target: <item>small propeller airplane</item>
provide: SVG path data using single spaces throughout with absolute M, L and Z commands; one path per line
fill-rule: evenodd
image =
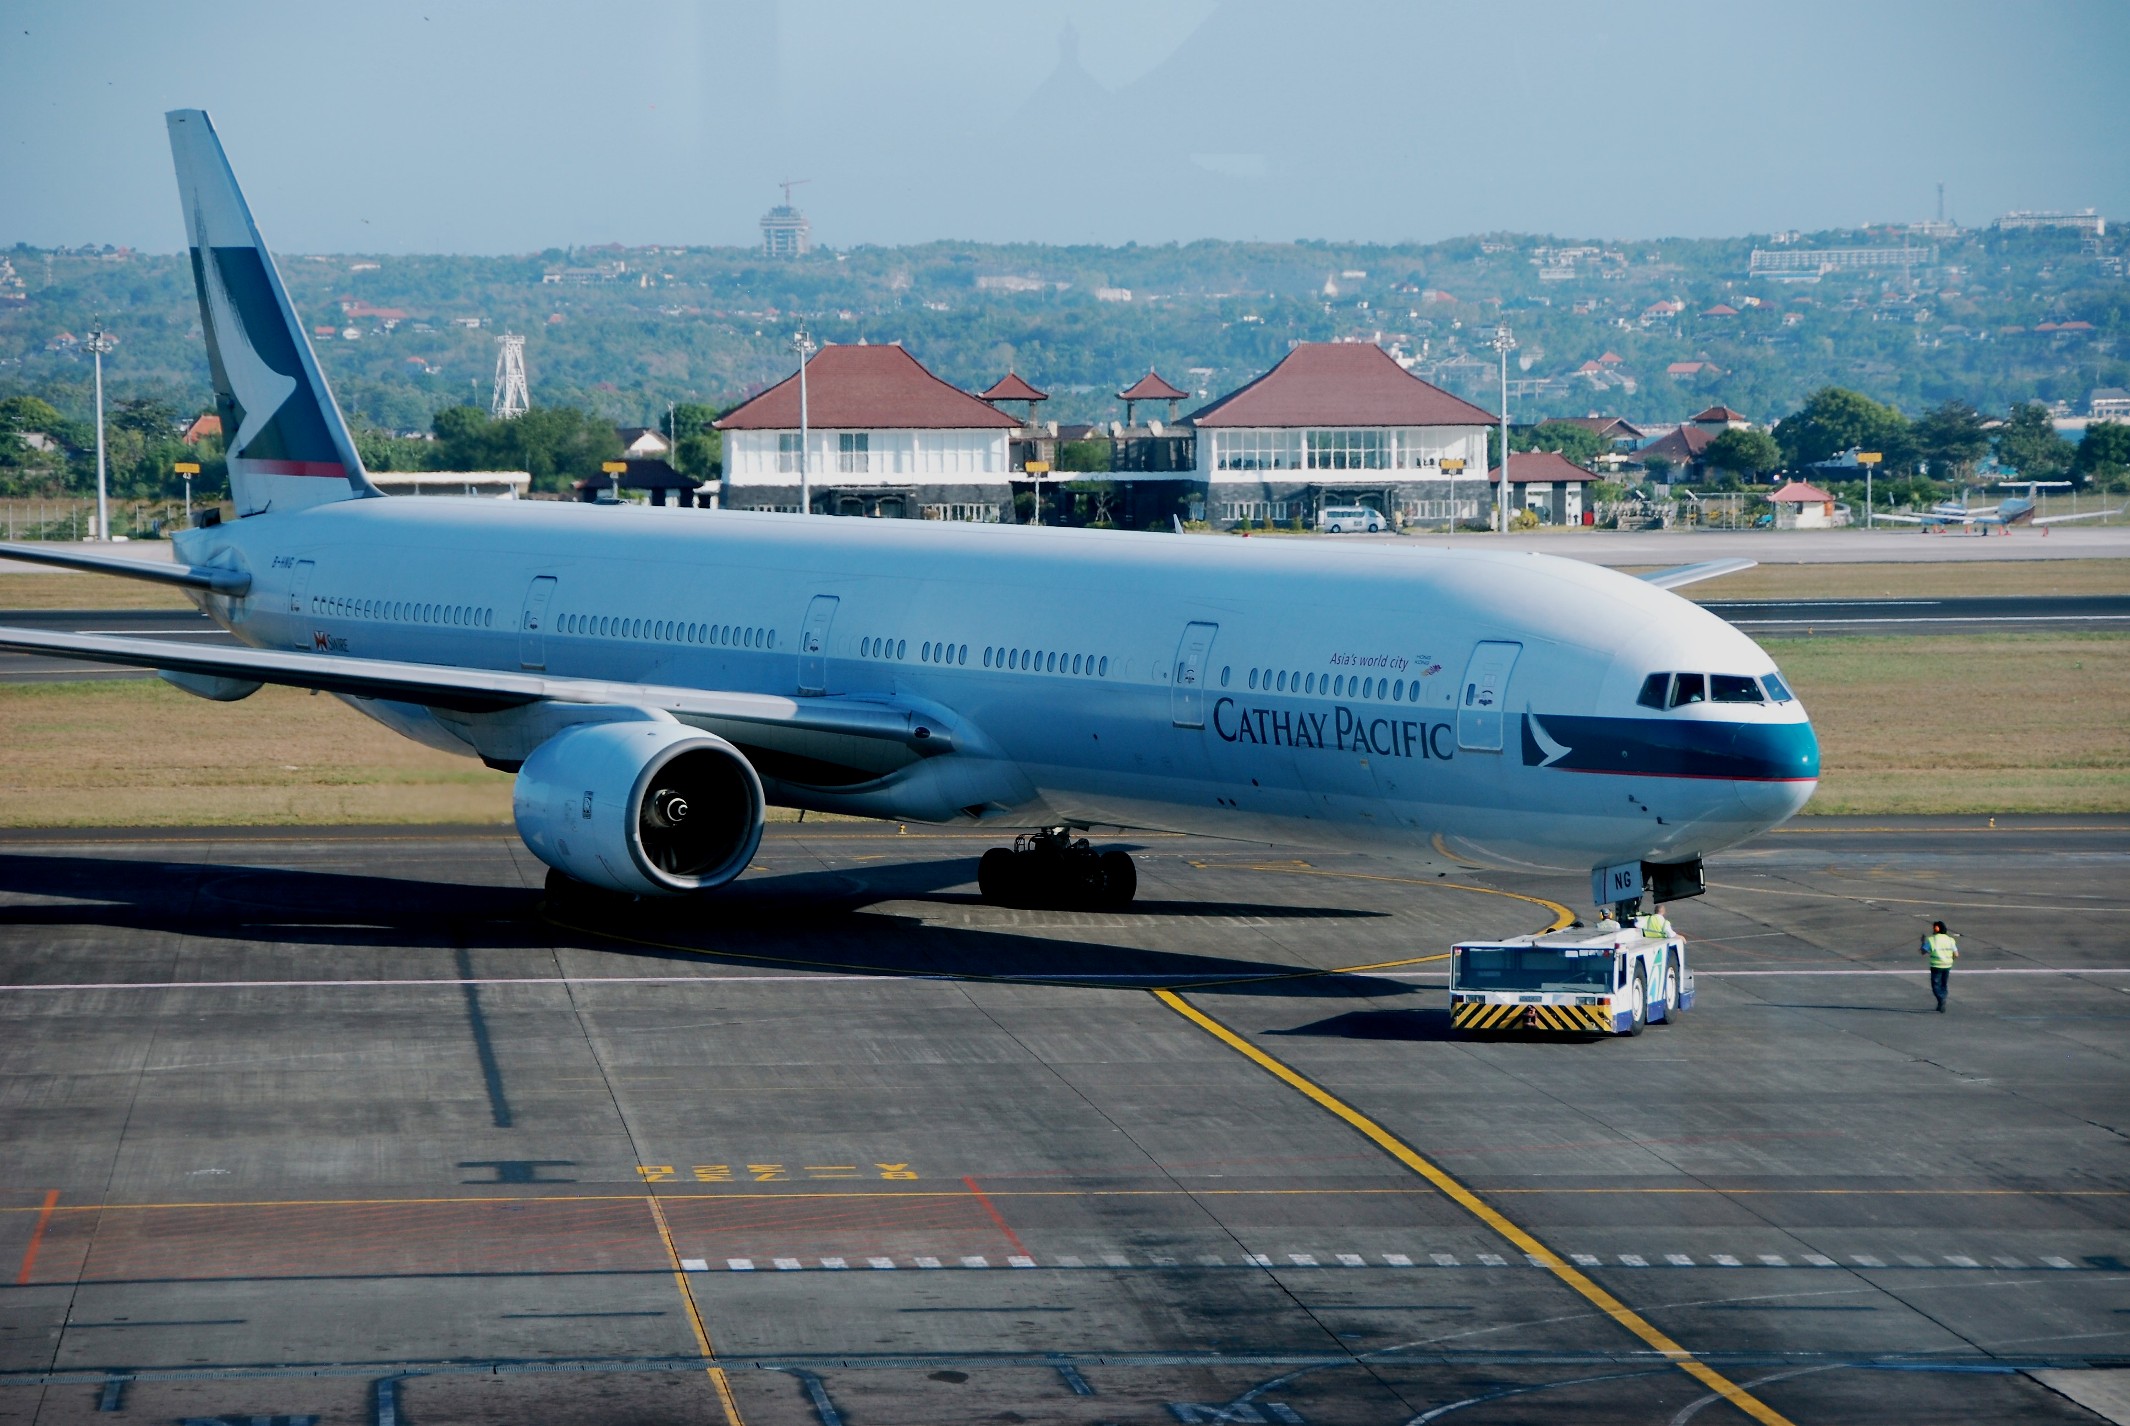
M 1910 515 L 1883 513 L 1874 516 L 1879 521 L 1917 525 L 1930 529 L 1942 530 L 1957 526 L 1965 533 L 1989 534 L 1993 531 L 2009 534 L 2013 525 L 2026 524 L 2045 527 L 2058 523 L 2103 518 L 2122 513 L 2124 507 L 2069 514 L 2039 516 L 2037 498 L 2042 490 L 2071 489 L 2072 481 L 2013 480 L 1995 482 L 1999 488 L 2026 490 L 2025 496 L 2008 496 L 1995 506 L 1971 507 L 1963 500 L 1940 502 L 1924 513 Z

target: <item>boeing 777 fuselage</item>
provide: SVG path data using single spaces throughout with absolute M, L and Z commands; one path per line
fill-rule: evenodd
M 516 771 L 517 826 L 540 859 L 575 880 L 637 894 L 708 890 L 745 870 L 770 805 L 1046 832 L 1055 847 L 1076 830 L 1157 830 L 1378 853 L 1409 866 L 1586 870 L 1639 862 L 1682 867 L 1784 821 L 1809 797 L 1819 771 L 1812 727 L 1764 652 L 1725 622 L 1656 585 L 1572 560 L 1488 550 L 1305 540 L 1273 541 L 577 504 L 376 497 L 204 114 L 183 110 L 171 119 L 239 518 L 182 532 L 168 582 L 181 583 L 245 648 L 201 650 L 120 638 L 0 631 L 0 644 L 153 667 L 208 698 L 240 698 L 267 682 L 326 689 L 409 736 Z

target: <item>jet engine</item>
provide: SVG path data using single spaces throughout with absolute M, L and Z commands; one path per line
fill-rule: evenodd
M 516 826 L 527 846 L 547 865 L 583 882 L 623 893 L 671 895 L 719 886 L 739 876 L 756 852 L 763 832 L 765 800 L 758 774 L 738 749 L 719 737 L 666 720 L 578 724 L 537 746 L 517 775 L 513 801 Z

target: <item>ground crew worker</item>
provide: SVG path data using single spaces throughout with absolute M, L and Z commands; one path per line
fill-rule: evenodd
M 1932 992 L 1936 1000 L 1936 1008 L 1939 1013 L 1945 1013 L 1948 998 L 1950 971 L 1959 954 L 1957 940 L 1947 931 L 1944 921 L 1934 921 L 1930 932 L 1922 938 L 1919 953 L 1927 958 Z
M 1608 907 L 1602 914 L 1595 928 L 1598 934 L 1603 935 L 1617 934 L 1622 928 L 1613 909 Z
M 1651 913 L 1640 918 L 1640 928 L 1645 938 L 1664 939 L 1673 934 L 1673 928 L 1664 914 L 1662 905 L 1657 903 Z

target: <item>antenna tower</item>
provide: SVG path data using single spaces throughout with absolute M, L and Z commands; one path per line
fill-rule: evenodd
M 529 407 L 529 394 L 523 359 L 525 336 L 506 333 L 498 338 L 499 348 L 491 405 L 491 415 L 493 419 L 506 420 L 524 414 Z

